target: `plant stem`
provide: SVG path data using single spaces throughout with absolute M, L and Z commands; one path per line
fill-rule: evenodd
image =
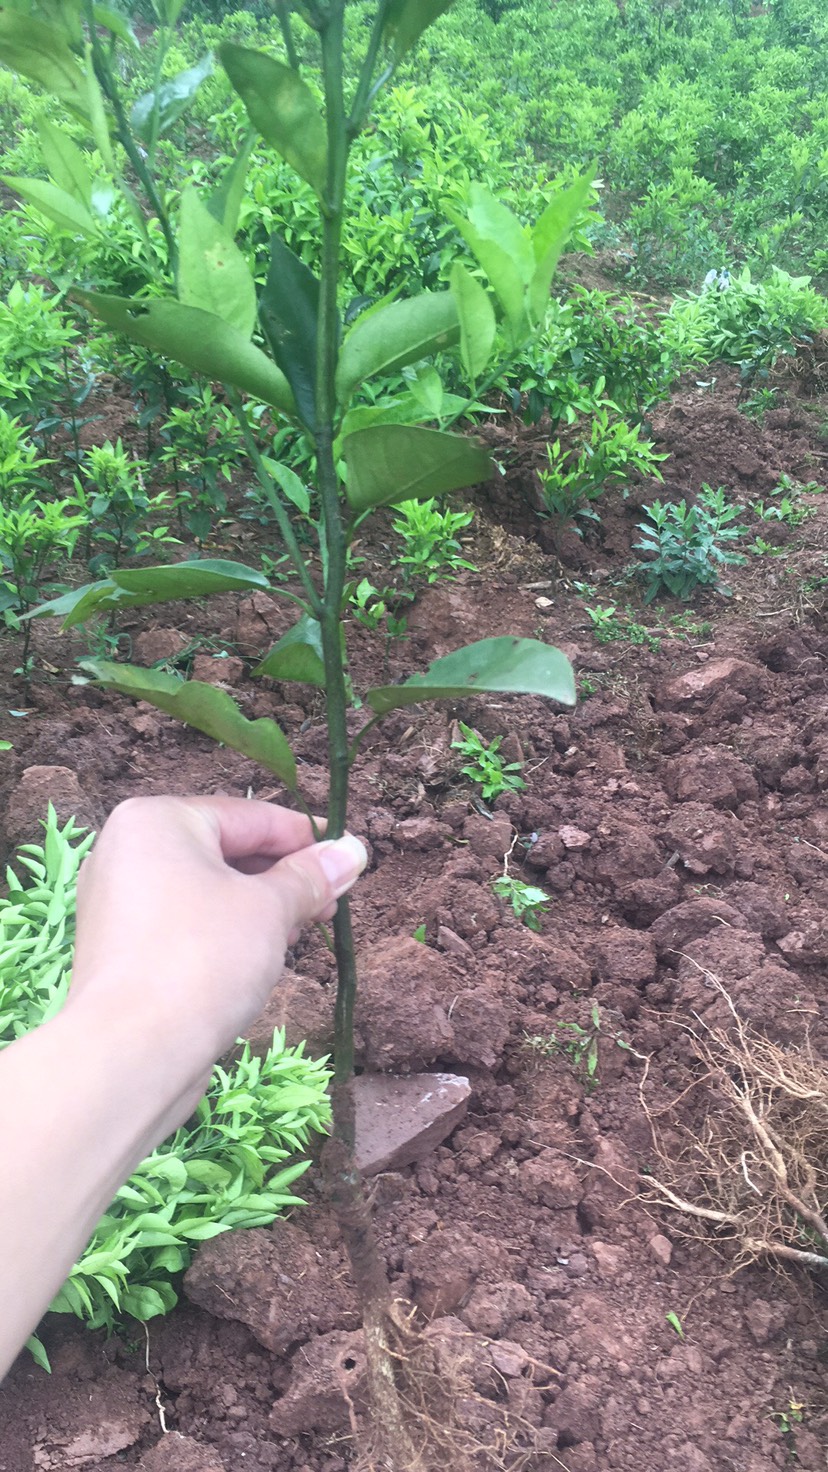
M 285 46 L 289 65 L 294 71 L 299 72 L 299 60 L 294 44 L 290 20 L 290 13 L 285 0 L 273 0 L 279 25 Z

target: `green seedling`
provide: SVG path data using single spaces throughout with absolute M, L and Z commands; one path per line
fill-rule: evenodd
M 530 929 L 536 932 L 540 932 L 542 920 L 547 912 L 551 897 L 541 888 L 526 883 L 507 873 L 494 880 L 492 886 L 495 894 L 509 904 L 515 916 Z
M 790 527 L 797 527 L 814 514 L 814 508 L 797 504 L 796 500 L 786 495 L 777 503 L 754 502 L 752 508 L 756 515 L 764 522 L 777 522 Z
M 217 183 L 204 187 L 200 159 L 184 164 L 174 192 L 157 182 L 158 138 L 179 119 L 207 73 L 162 80 L 127 115 L 121 70 L 122 19 L 114 11 L 87 3 L 83 14 L 33 1 L 35 15 L 8 11 L 0 35 L 0 61 L 38 78 L 89 120 L 116 203 L 134 222 L 147 283 L 131 296 L 85 289 L 95 270 L 86 264 L 73 298 L 104 326 L 221 387 L 222 402 L 232 410 L 251 466 L 274 513 L 279 550 L 290 558 L 292 582 L 272 585 L 257 568 L 211 558 L 111 573 L 47 607 L 72 627 L 128 601 L 149 605 L 219 593 L 263 591 L 289 599 L 297 621 L 255 667 L 258 674 L 311 686 L 327 721 L 329 788 L 326 837 L 336 839 L 346 828 L 350 774 L 366 732 L 386 715 L 410 705 L 495 692 L 536 694 L 574 705 L 574 677 L 567 658 L 548 643 L 505 635 L 457 648 L 401 681 L 354 691 L 348 673 L 347 552 L 363 520 L 377 509 L 449 495 L 487 481 L 493 464 L 482 444 L 448 428 L 481 401 L 545 318 L 555 266 L 572 232 L 589 218 L 593 174 L 579 178 L 544 203 L 528 225 L 482 184 L 464 181 L 440 209 L 447 254 L 424 291 L 407 296 L 390 284 L 367 312 L 341 314 L 346 291 L 342 241 L 358 191 L 348 190 L 349 155 L 367 123 L 374 98 L 445 6 L 413 0 L 368 5 L 356 40 L 346 43 L 345 0 L 278 10 L 287 60 L 224 40 L 216 54 L 259 151 L 267 150 L 273 174 L 292 169 L 290 194 L 306 199 L 306 235 L 301 242 L 256 204 L 257 256 L 235 243 L 250 149 L 242 145 Z M 363 1310 L 373 1454 L 378 1464 L 404 1469 L 421 1461 L 422 1426 L 411 1427 L 410 1399 L 400 1392 L 399 1327 L 354 1156 L 353 1020 L 358 971 L 349 906 L 342 898 L 333 921 L 337 990 L 330 1188 Z M 249 719 L 225 690 L 163 672 L 100 660 L 84 660 L 86 677 L 164 710 L 262 765 L 300 803 L 301 770 L 286 734 L 274 718 Z M 313 445 L 313 495 L 298 505 L 292 468 L 263 454 L 241 395 L 266 405 Z M 90 169 L 82 147 L 53 153 L 44 214 L 71 219 L 83 238 L 99 232 L 86 187 Z M 460 401 L 436 430 L 430 394 L 405 387 L 377 410 L 379 382 L 454 351 Z M 43 199 L 42 180 L 17 178 L 18 195 Z M 159 30 L 167 47 L 180 6 L 169 4 Z M 300 70 L 300 57 L 315 69 L 311 86 Z M 473 259 L 473 271 L 459 258 L 458 239 Z
M 114 447 L 110 440 L 87 451 L 81 462 L 81 477 L 74 478 L 78 504 L 88 517 L 86 536 L 89 570 L 99 575 L 119 566 L 123 558 L 143 556 L 159 545 L 178 543 L 167 526 L 149 527 L 148 520 L 166 510 L 167 498 L 163 492 L 152 497 L 146 489 L 147 466 L 126 451 L 119 437 Z M 101 550 L 93 553 L 96 544 Z
M 26 495 L 10 506 L 0 503 L 0 611 L 7 626 L 22 633 L 22 672 L 29 677 L 32 622 L 24 616 L 48 591 L 44 581 L 47 570 L 55 563 L 70 558 L 86 518 L 77 512 L 75 501 L 41 501 Z
M 416 928 L 413 933 L 413 938 L 420 943 L 425 944 L 427 931 L 425 922 L 421 922 Z
M 684 1340 L 685 1336 L 682 1324 L 680 1318 L 674 1311 L 671 1310 L 666 1313 L 665 1317 L 668 1324 L 674 1331 L 680 1339 Z
M 380 591 L 367 578 L 363 578 L 351 591 L 349 597 L 349 607 L 357 621 L 370 630 L 378 630 L 384 626 L 389 638 L 402 638 L 405 634 L 407 626 L 407 619 L 394 614 L 390 611 L 390 600 L 398 601 L 406 595 L 397 594 L 393 589 L 386 588 Z
M 452 747 L 469 759 L 461 769 L 462 773 L 479 785 L 483 799 L 489 802 L 506 791 L 524 790 L 526 785 L 521 776 L 523 765 L 519 762 L 505 762 L 498 752 L 503 738 L 498 736 L 487 744 L 477 732 L 461 721 L 459 727 L 463 738 L 453 742 Z
M 598 1087 L 599 1042 L 602 1035 L 602 1020 L 598 1004 L 592 1004 L 589 1025 L 585 1027 L 579 1023 L 562 1021 L 555 1024 L 553 1033 L 546 1036 L 538 1035 L 527 1038 L 527 1043 L 547 1058 L 563 1056 L 583 1079 L 588 1093 Z M 630 1052 L 630 1045 L 616 1033 L 614 1040 L 616 1046 Z
M 644 646 L 653 651 L 658 651 L 660 647 L 660 640 L 644 626 L 638 623 L 628 614 L 620 613 L 615 605 L 585 607 L 598 643 L 619 642 L 626 641 L 633 645 Z
M 758 536 L 757 536 L 752 543 L 748 546 L 747 551 L 755 556 L 784 557 L 786 552 L 785 547 L 773 544 Z

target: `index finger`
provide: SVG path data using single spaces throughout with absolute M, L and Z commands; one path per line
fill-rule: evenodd
M 315 837 L 311 821 L 306 815 L 262 800 L 222 797 L 184 799 L 186 806 L 204 817 L 216 833 L 222 856 L 229 860 L 261 857 L 270 860 L 278 860 L 313 844 Z M 324 832 L 327 826 L 325 818 L 315 818 L 318 831 Z

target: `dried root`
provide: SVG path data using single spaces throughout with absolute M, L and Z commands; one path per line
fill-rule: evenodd
M 738 1014 L 730 997 L 717 978 L 707 975 L 729 1006 L 732 1022 L 728 1029 L 708 1027 L 700 1021 L 688 1030 L 703 1071 L 695 1086 L 698 1123 L 695 1128 L 675 1121 L 676 1103 L 681 1102 L 683 1115 L 693 1106 L 686 1093 L 655 1117 L 643 1096 L 661 1166 L 649 1180 L 648 1200 L 669 1206 L 717 1237 L 735 1242 L 740 1263 L 771 1257 L 819 1270 L 828 1270 L 828 1072 L 809 1048 L 782 1047 L 752 1030 Z

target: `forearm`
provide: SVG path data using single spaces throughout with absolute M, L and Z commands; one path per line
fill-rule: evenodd
M 65 1279 L 116 1192 L 142 1158 L 178 1121 L 178 1114 L 198 1091 L 200 1069 L 190 1070 L 178 1056 L 171 1057 L 165 1039 L 143 1036 L 134 1016 L 69 1004 L 56 1018 L 0 1052 L 0 1127 L 3 1142 L 0 1166 L 0 1377 L 4 1374 Z

